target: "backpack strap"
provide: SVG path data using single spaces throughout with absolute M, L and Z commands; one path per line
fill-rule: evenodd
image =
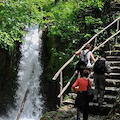
M 84 57 L 91 51 L 87 51 L 86 54 L 84 50 L 83 51 Z
M 90 86 L 89 82 L 89 78 L 88 81 L 88 86 Z
M 86 54 L 84 50 L 83 49 L 82 53 L 85 60 L 85 56 L 91 51 L 87 51 Z

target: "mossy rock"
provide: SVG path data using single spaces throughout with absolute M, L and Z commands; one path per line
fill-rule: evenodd
M 120 90 L 118 93 L 118 97 L 114 105 L 113 106 L 113 107 L 110 112 L 108 116 L 109 120 L 120 120 Z
M 42 118 L 39 120 L 69 120 L 76 115 L 76 113 L 74 109 L 75 108 L 72 108 L 69 110 L 68 111 L 69 107 L 68 108 L 68 109 L 64 106 L 55 111 L 51 111 L 44 114 Z

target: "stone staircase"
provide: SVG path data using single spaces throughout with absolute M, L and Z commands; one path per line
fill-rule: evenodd
M 120 45 L 115 45 L 115 50 L 110 51 L 106 51 L 107 55 L 107 59 L 110 63 L 112 71 L 109 75 L 106 75 L 106 85 L 105 89 L 104 102 L 102 106 L 100 107 L 99 107 L 97 102 L 90 102 L 90 113 L 95 114 L 103 115 L 107 115 L 113 106 L 113 105 L 116 100 L 117 96 L 120 86 Z M 74 106 L 74 101 L 76 96 L 77 95 L 73 93 L 69 93 L 69 95 L 70 99 L 65 100 L 64 99 L 63 104 L 73 104 Z M 94 85 L 93 78 L 91 75 L 91 80 L 93 88 L 94 90 Z

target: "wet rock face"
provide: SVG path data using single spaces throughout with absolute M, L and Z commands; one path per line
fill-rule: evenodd
M 13 105 L 14 101 L 14 96 L 16 87 L 14 86 L 18 86 L 16 84 L 17 72 L 17 68 L 20 55 L 19 51 L 19 47 L 18 47 L 13 54 L 10 54 L 7 50 L 0 48 L 0 115 L 7 113 L 6 112 L 10 107 L 11 106 L 15 106 Z

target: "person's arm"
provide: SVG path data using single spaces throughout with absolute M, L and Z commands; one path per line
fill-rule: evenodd
M 78 78 L 72 86 L 73 89 L 76 94 L 78 91 L 76 88 L 77 85 L 78 87 Z
M 95 59 L 92 53 L 92 51 L 90 55 L 90 56 L 93 62 L 95 61 Z
M 77 51 L 76 50 L 75 55 L 80 55 L 81 53 L 81 51 Z
M 91 66 L 91 70 L 94 71 L 94 67 L 95 63 L 98 59 L 98 57 L 97 57 L 94 62 Z
M 110 63 L 107 61 L 105 63 L 106 68 L 106 72 L 109 74 L 111 71 Z

